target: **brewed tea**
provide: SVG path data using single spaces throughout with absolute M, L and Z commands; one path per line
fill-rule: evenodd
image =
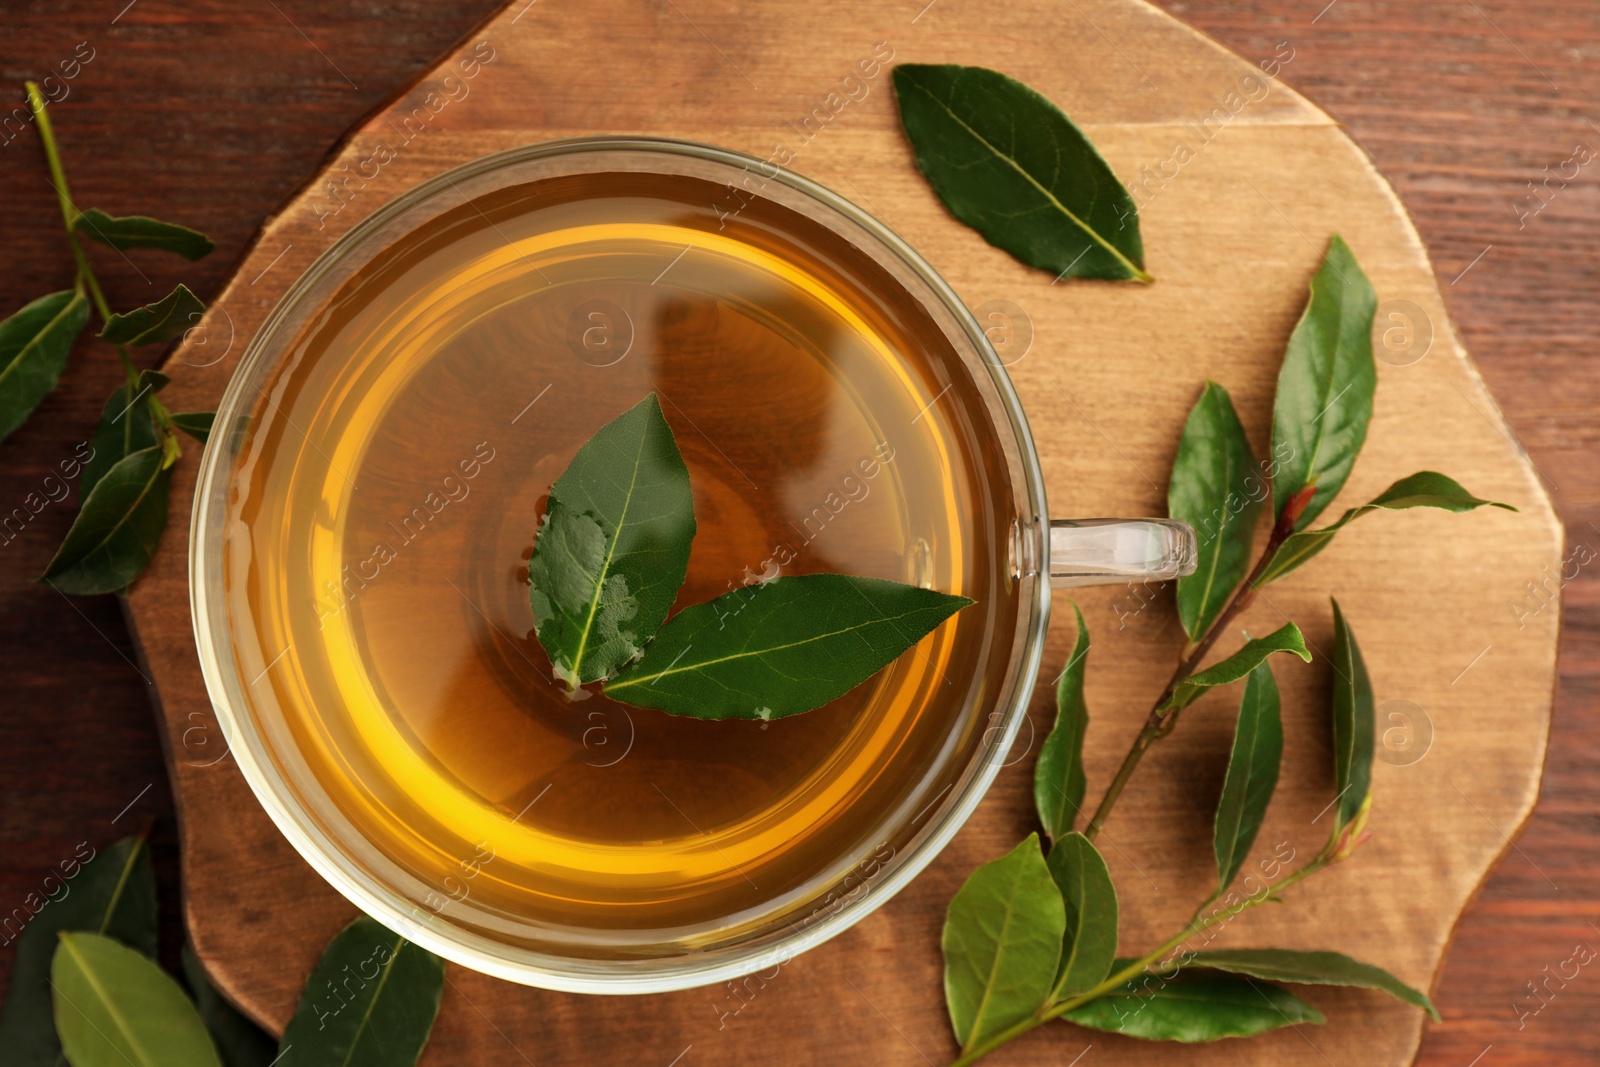
M 930 808 L 952 784 L 940 775 L 955 750 L 972 750 L 987 725 L 979 711 L 1000 683 L 985 672 L 1010 657 L 1015 604 L 1006 555 L 1009 479 L 965 399 L 974 386 L 928 315 L 874 259 L 814 222 L 756 196 L 729 211 L 725 188 L 686 176 L 619 172 L 539 181 L 477 198 L 400 238 L 357 273 L 307 326 L 258 398 L 237 459 L 226 570 L 236 662 L 281 771 L 331 824 L 346 822 L 374 850 L 357 863 L 393 863 L 413 876 L 401 887 L 425 911 L 531 947 L 599 958 L 681 948 L 775 908 L 803 909 L 895 851 L 881 827 Z M 883 672 L 822 709 L 774 723 L 696 721 L 614 703 L 597 694 L 571 701 L 532 634 L 526 568 L 546 492 L 584 439 L 654 390 L 689 467 L 699 528 L 679 608 L 774 575 L 832 571 L 914 582 L 977 600 Z

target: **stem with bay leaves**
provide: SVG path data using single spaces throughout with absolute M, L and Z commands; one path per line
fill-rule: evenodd
M 80 288 L 86 290 L 104 325 L 109 322 L 113 314 L 76 231 L 77 221 L 83 216 L 72 200 L 64 169 L 45 102 L 36 83 L 30 81 L 24 83 L 29 105 L 37 124 L 49 171 L 61 211 L 66 237 L 77 267 L 77 281 Z M 164 444 L 175 456 L 178 451 L 171 415 L 156 397 L 152 396 L 146 402 L 163 432 Z M 130 407 L 136 399 L 140 374 L 123 343 L 115 346 L 127 378 Z
M 1285 890 L 1336 861 L 1332 843 L 1308 863 L 1257 895 L 1245 897 L 1236 903 L 1201 917 L 1198 913 L 1180 932 L 1146 955 L 1113 972 L 1103 982 L 1082 994 L 1044 1005 L 1033 1014 L 994 1034 L 960 1055 L 948 1067 L 967 1067 L 1001 1046 L 1041 1025 L 1116 990 L 1154 965 L 1190 938 L 1213 927 L 1229 921 L 1248 909 L 1278 898 Z
M 1166 736 L 1175 728 L 1182 709 L 1162 710 L 1181 682 L 1195 673 L 1206 656 L 1234 618 L 1241 614 L 1254 601 L 1258 582 L 1281 545 L 1294 533 L 1296 522 L 1314 493 L 1314 487 L 1309 486 L 1294 494 L 1275 525 L 1261 556 L 1228 605 L 1182 660 L 1150 711 L 1144 725 L 1109 785 L 1084 831 L 1091 841 L 1096 838 L 1149 747 L 1158 739 Z

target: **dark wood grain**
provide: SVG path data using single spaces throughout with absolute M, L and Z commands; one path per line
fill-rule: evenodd
M 1379 4 L 1260 1 L 1168 7 L 1245 55 L 1269 54 L 1281 39 L 1296 47 L 1286 78 L 1346 124 L 1406 199 L 1430 248 L 1459 329 L 1566 518 L 1569 543 L 1600 546 L 1600 476 L 1592 466 L 1600 375 L 1586 365 L 1595 348 L 1596 270 L 1589 253 L 1600 204 L 1590 167 L 1520 229 L 1516 205 L 1546 164 L 1559 165 L 1579 142 L 1600 147 L 1586 104 L 1596 98 L 1600 15 L 1584 3 Z M 110 26 L 115 10 L 74 3 L 11 16 L 5 75 L 42 77 L 86 38 L 96 50 L 57 112 L 79 198 L 119 211 L 146 210 L 195 224 L 220 240 L 214 260 L 182 270 L 138 260 L 149 281 L 125 266 L 104 271 L 120 302 L 131 303 L 182 277 L 203 294 L 215 289 L 263 216 L 309 176 L 338 134 L 486 13 L 490 4 L 443 3 L 385 8 L 380 21 L 354 5 L 190 5 L 181 10 L 143 0 Z M 176 880 L 163 772 L 145 687 L 114 600 L 67 601 L 22 580 L 40 569 L 71 518 L 66 505 L 51 505 L 0 553 L 0 605 L 9 736 L 0 758 L 6 799 L 0 823 L 0 902 L 19 902 L 80 839 L 102 843 L 153 817 L 170 909 Z M 1543 981 L 1583 940 L 1600 944 L 1600 875 L 1593 870 L 1600 780 L 1593 767 L 1598 727 L 1582 718 L 1596 690 L 1598 593 L 1588 570 L 1566 587 L 1562 677 L 1544 803 L 1465 923 L 1439 993 L 1446 1022 L 1430 1028 L 1421 1063 L 1591 1063 L 1600 1050 L 1600 987 L 1587 970 L 1545 996 L 1549 1004 L 1519 1026 L 1516 1004 L 1533 1005 L 1525 983 Z M 0 280 L 0 307 L 10 308 L 71 278 L 32 132 L 0 149 L 0 172 L 9 185 L 0 216 L 9 269 Z M 0 494 L 20 502 L 88 432 L 116 372 L 87 349 L 65 386 L 0 452 Z

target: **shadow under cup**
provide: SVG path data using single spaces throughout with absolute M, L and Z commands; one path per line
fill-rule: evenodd
M 470 967 L 525 984 L 587 992 L 643 992 L 696 986 L 770 967 L 858 921 L 922 869 L 968 817 L 1003 760 L 1026 708 L 1042 647 L 1049 584 L 1037 573 L 1045 536 L 1043 485 L 1017 398 L 975 321 L 934 271 L 887 229 L 823 188 L 744 156 L 674 141 L 594 139 L 516 150 L 460 168 L 397 199 L 332 246 L 290 290 L 252 343 L 225 394 L 200 476 L 190 559 L 193 613 L 206 681 L 242 772 L 280 830 L 321 875 L 359 907 L 420 945 Z M 526 568 L 548 488 L 592 432 L 654 391 L 689 466 L 699 529 L 675 610 L 780 574 L 841 572 L 921 584 L 976 601 L 875 677 L 821 710 L 772 722 L 689 720 L 609 701 L 599 688 L 569 700 L 534 637 Z

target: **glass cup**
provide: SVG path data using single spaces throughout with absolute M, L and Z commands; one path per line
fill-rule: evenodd
M 264 809 L 302 857 L 354 905 L 414 942 L 465 966 L 523 984 L 588 993 L 641 993 L 693 987 L 771 968 L 858 922 L 925 868 L 973 812 L 1012 747 L 1040 670 L 1052 587 L 1169 580 L 1194 570 L 1195 532 L 1183 523 L 1150 519 L 1050 520 L 1035 446 L 1007 370 L 975 318 L 929 264 L 882 223 L 812 181 L 752 157 L 691 143 L 647 138 L 586 138 L 512 150 L 456 168 L 390 202 L 333 244 L 292 287 L 251 341 L 219 405 L 215 432 L 202 460 L 191 534 L 191 602 L 199 653 L 209 692 L 237 763 Z M 323 342 L 360 319 L 362 286 L 425 286 L 431 255 L 467 241 L 513 290 L 517 272 L 576 270 L 583 256 L 541 260 L 542 210 L 584 211 L 609 183 L 642 181 L 683 202 L 670 220 L 710 248 L 734 234 L 776 256 L 821 263 L 855 279 L 855 300 L 917 356 L 886 348 L 917 423 L 933 411 L 955 449 L 948 482 L 903 477 L 891 499 L 905 516 L 958 481 L 970 490 L 955 538 L 909 539 L 903 551 L 904 578 L 953 592 L 988 589 L 983 637 L 969 656 L 944 661 L 950 714 L 905 724 L 904 751 L 921 761 L 896 794 L 835 801 L 849 829 L 778 890 L 748 894 L 691 922 L 577 921 L 507 905 L 511 874 L 586 853 L 571 842 L 536 836 L 512 849 L 461 829 L 443 845 L 444 806 L 429 812 L 404 775 L 342 793 L 329 786 L 328 767 L 365 767 L 374 730 L 384 743 L 421 744 L 379 694 L 361 722 L 341 689 L 295 692 L 273 672 L 303 670 L 262 620 L 317 566 L 315 554 L 382 476 L 363 467 L 372 441 L 325 438 L 316 405 L 359 404 L 405 367 L 406 338 L 432 320 L 419 297 L 350 345 Z M 268 444 L 322 474 L 327 489 L 297 505 L 252 481 L 274 458 Z M 580 304 L 575 350 L 592 369 L 624 359 L 639 337 L 612 357 L 604 304 Z M 522 653 L 532 618 L 489 618 L 474 573 L 449 582 L 487 624 L 484 640 Z M 485 795 L 455 798 L 467 823 L 487 819 L 511 834 L 542 792 L 525 806 Z M 898 663 L 863 688 L 855 720 L 870 721 L 892 694 Z M 317 609 L 315 632 L 344 626 L 357 610 L 343 603 Z M 799 304 L 745 309 L 780 332 Z M 620 875 L 606 904 L 618 916 L 631 915 L 628 883 Z M 743 847 L 716 827 L 698 828 L 713 851 Z M 694 904 L 698 884 L 687 875 L 667 896 Z M 274 507 L 298 538 L 260 525 Z M 463 538 L 496 526 L 492 511 L 486 521 L 458 524 Z M 426 752 L 414 775 L 437 773 L 438 752 Z M 429 298 L 448 303 L 471 286 L 464 282 Z M 447 417 L 471 423 L 482 413 L 456 408 Z M 632 211 L 624 198 L 603 201 L 608 211 Z M 698 724 L 704 730 L 734 730 L 755 724 Z M 530 467 L 518 484 L 551 480 Z M 348 657 L 338 669 L 360 673 L 361 663 Z M 482 581 L 507 586 L 502 569 Z M 403 573 L 384 592 L 404 592 Z M 532 362 L 572 358 L 538 352 Z

